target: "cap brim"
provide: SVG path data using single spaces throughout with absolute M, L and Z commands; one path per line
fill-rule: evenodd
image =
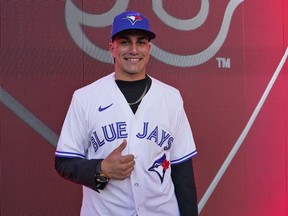
M 126 33 L 124 32 L 128 32 L 132 30 L 133 32 L 133 30 L 137 30 L 145 33 L 148 37 L 149 41 L 156 38 L 156 34 L 151 31 L 149 31 L 141 29 L 135 28 L 131 28 L 133 29 L 126 29 L 118 32 L 113 35 L 112 34 L 111 40 L 112 38 L 112 41 L 118 36 L 121 34 Z

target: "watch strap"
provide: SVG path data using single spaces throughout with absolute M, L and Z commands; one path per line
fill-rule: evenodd
M 101 164 L 103 160 L 104 159 L 100 159 L 97 163 L 96 168 L 95 181 L 97 190 L 96 191 L 99 192 L 98 190 L 103 190 L 109 181 L 109 180 L 108 176 L 103 173 L 101 169 Z

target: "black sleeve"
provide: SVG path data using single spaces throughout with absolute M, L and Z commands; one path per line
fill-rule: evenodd
M 181 216 L 198 216 L 197 194 L 196 190 L 196 186 L 194 176 L 193 168 L 192 159 L 179 164 L 171 166 L 171 172 L 172 180 L 174 184 L 175 188 L 175 192 L 179 207 Z
M 56 155 L 55 160 L 55 168 L 59 175 L 66 179 L 71 180 L 72 182 L 86 186 L 96 191 L 97 191 L 96 182 L 95 183 L 96 166 L 99 160 L 96 159 L 88 160 L 80 158 L 69 158 L 57 157 Z

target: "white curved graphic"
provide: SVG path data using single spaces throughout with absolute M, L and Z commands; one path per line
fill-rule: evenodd
M 110 10 L 105 13 L 98 15 L 92 14 L 88 14 L 81 10 L 75 6 L 72 0 L 67 0 L 65 9 L 66 15 L 65 20 L 66 18 L 66 24 L 70 35 L 79 48 L 83 50 L 87 54 L 92 57 L 102 62 L 107 63 L 113 63 L 109 51 L 103 49 L 92 43 L 85 35 L 81 26 L 83 25 L 91 27 L 104 27 L 108 26 L 112 24 L 113 17 L 127 9 L 130 0 L 116 0 L 114 6 Z
M 129 4 L 129 0 L 117 0 L 112 8 L 105 13 L 98 15 L 85 13 L 75 6 L 72 0 L 67 0 L 65 9 L 66 15 L 66 24 L 69 32 L 72 38 L 79 48 L 83 50 L 85 53 L 101 62 L 113 64 L 113 61 L 108 50 L 103 49 L 90 41 L 83 32 L 82 25 L 98 28 L 101 27 L 105 27 L 111 25 L 114 16 L 126 10 Z M 212 58 L 219 50 L 222 46 L 227 36 L 233 13 L 240 3 L 241 3 L 245 0 L 231 0 L 228 4 L 224 14 L 220 30 L 212 44 L 199 53 L 188 55 L 181 55 L 169 52 L 153 44 L 151 51 L 151 56 L 160 61 L 166 64 L 178 67 L 190 67 L 202 64 Z M 162 0 L 153 0 L 152 4 L 153 10 L 164 23 L 175 29 L 185 31 L 192 30 L 202 25 L 205 21 L 208 15 L 209 9 L 209 0 L 202 0 L 200 10 L 196 17 L 192 18 L 193 19 L 182 20 L 175 18 L 168 14 L 164 9 L 162 5 Z
M 196 29 L 202 25 L 205 21 L 208 15 L 209 11 L 209 1 L 207 0 L 202 0 L 201 3 L 201 7 L 199 12 L 196 17 L 189 19 L 184 20 L 182 19 L 178 19 L 172 16 L 165 11 L 163 7 L 163 1 L 161 0 L 153 0 L 152 3 L 152 8 L 155 13 L 162 22 L 166 24 L 166 25 L 178 30 L 187 31 Z
M 286 50 L 279 63 L 268 84 L 253 112 L 246 125 L 233 147 L 222 164 L 216 175 L 207 189 L 205 193 L 201 199 L 198 205 L 198 209 L 199 215 L 202 210 L 213 192 L 232 161 L 242 144 L 254 123 L 266 100 L 270 92 L 284 65 L 288 58 L 288 47 L 286 47 Z
M 223 44 L 226 38 L 229 28 L 232 16 L 235 10 L 240 3 L 244 1 L 244 0 L 234 0 L 230 1 L 226 9 L 221 27 L 221 28 L 217 36 L 213 42 L 208 48 L 201 52 L 193 55 L 183 55 L 173 54 L 166 51 L 160 48 L 155 45 L 152 46 L 151 55 L 155 58 L 162 62 L 166 63 L 170 65 L 181 67 L 187 67 L 196 66 L 201 64 L 207 61 L 213 57 L 219 50 Z

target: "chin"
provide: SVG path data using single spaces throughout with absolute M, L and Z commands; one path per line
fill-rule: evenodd
M 138 71 L 132 70 L 127 70 L 126 72 L 129 74 L 133 75 L 134 74 L 140 74 L 142 72 L 140 71 L 136 70 Z

